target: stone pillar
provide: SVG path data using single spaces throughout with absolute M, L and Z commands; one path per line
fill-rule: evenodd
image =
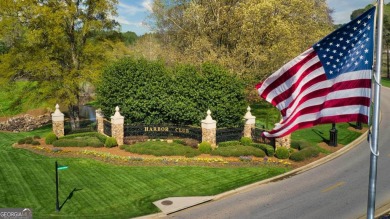
M 289 149 L 291 146 L 291 134 L 287 135 L 283 137 L 279 138 L 275 138 L 275 146 L 276 148 L 281 147 L 285 147 Z
M 111 122 L 112 128 L 111 126 L 112 134 L 112 138 L 113 136 L 116 140 L 118 145 L 123 145 L 124 137 L 124 117 L 120 115 L 119 109 L 118 105 L 115 109 L 116 112 L 115 112 L 114 116 L 111 116 Z
M 244 117 L 245 121 L 244 130 L 244 137 L 252 137 L 252 128 L 255 128 L 255 119 L 256 117 L 252 115 L 250 111 L 251 109 L 248 105 L 247 112 Z
M 96 112 L 97 129 L 97 132 L 101 134 L 104 134 L 104 116 L 101 110 L 102 109 L 97 109 Z
M 53 133 L 58 137 L 56 138 L 64 136 L 64 114 L 59 110 L 59 106 L 57 103 L 55 107 L 56 109 L 54 113 L 52 113 L 52 123 Z
M 285 136 L 280 138 L 275 138 L 275 148 L 281 147 L 285 147 L 289 149 L 291 146 L 291 134 L 289 134 Z M 280 123 L 276 123 L 275 126 L 278 126 L 279 124 Z M 283 120 L 282 118 L 281 123 Z
M 208 110 L 207 113 L 206 119 L 201 121 L 202 135 L 202 142 L 206 142 L 210 143 L 213 148 L 217 147 L 216 146 L 216 121 L 212 119 L 210 110 Z

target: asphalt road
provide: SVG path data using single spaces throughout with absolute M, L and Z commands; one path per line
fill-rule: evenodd
M 367 211 L 367 206 L 370 154 L 369 143 L 365 140 L 346 153 L 322 165 L 299 174 L 278 181 L 260 185 L 249 190 L 225 197 L 221 199 L 200 205 L 172 214 L 168 215 L 169 218 L 209 218 L 216 219 L 237 218 L 241 219 L 252 218 L 266 219 L 289 218 L 311 219 L 316 218 L 342 218 L 352 219 L 364 216 Z M 376 209 L 390 202 L 390 121 L 390 89 L 382 88 L 381 95 L 381 110 L 382 116 L 379 130 L 379 149 L 376 203 Z

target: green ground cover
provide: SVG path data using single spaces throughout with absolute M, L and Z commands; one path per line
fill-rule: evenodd
M 26 81 L 19 81 L 15 83 L 4 86 L 0 86 L 0 117 L 6 116 L 10 116 L 15 115 L 19 113 L 26 112 L 31 109 L 44 108 L 46 107 L 46 103 L 41 102 L 34 99 L 29 99 L 27 94 L 29 91 L 36 84 Z
M 86 158 L 58 158 L 42 156 L 23 149 L 12 148 L 12 144 L 25 137 L 38 135 L 44 136 L 51 131 L 49 127 L 23 133 L 10 133 L 0 132 L 0 162 L 3 166 L 0 170 L 1 187 L 0 200 L 0 208 L 32 208 L 34 218 L 128 218 L 158 212 L 158 209 L 151 202 L 171 196 L 188 196 L 213 195 L 286 172 L 290 169 L 275 166 L 222 168 L 208 167 L 174 166 L 153 167 L 149 166 L 120 166 L 109 164 Z M 54 164 L 56 160 L 62 165 L 68 165 L 69 169 L 60 171 L 60 205 L 63 204 L 60 212 L 55 212 L 55 175 Z

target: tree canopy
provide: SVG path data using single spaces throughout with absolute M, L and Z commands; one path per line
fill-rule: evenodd
M 212 0 L 208 1 L 200 0 L 155 0 L 153 4 L 153 23 L 155 32 L 163 45 L 173 46 L 181 54 L 179 58 L 183 61 L 199 63 L 206 61 L 216 62 L 236 73 L 243 78 L 250 79 L 249 82 L 257 81 L 270 74 L 286 62 L 297 55 L 316 42 L 332 30 L 331 10 L 328 8 L 325 0 L 289 0 L 285 1 L 273 0 L 264 1 L 250 0 L 232 0 L 224 1 Z M 167 55 L 163 57 L 171 57 Z
M 9 83 L 21 79 L 37 82 L 36 91 L 29 93 L 36 102 L 42 99 L 53 103 L 55 102 L 72 107 L 78 105 L 83 87 L 87 82 L 92 82 L 97 79 L 105 57 L 105 40 L 96 37 L 98 32 L 113 30 L 119 26 L 113 19 L 116 14 L 116 8 L 117 0 L 26 0 L 1 0 L 0 5 L 0 39 L 8 49 L 6 53 L 0 56 L 0 75 L 3 83 Z

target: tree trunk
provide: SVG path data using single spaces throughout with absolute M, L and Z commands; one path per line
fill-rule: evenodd
M 68 110 L 69 108 L 69 112 L 71 128 L 73 130 L 80 128 L 80 123 L 79 110 L 79 106 L 77 105 L 69 105 Z

